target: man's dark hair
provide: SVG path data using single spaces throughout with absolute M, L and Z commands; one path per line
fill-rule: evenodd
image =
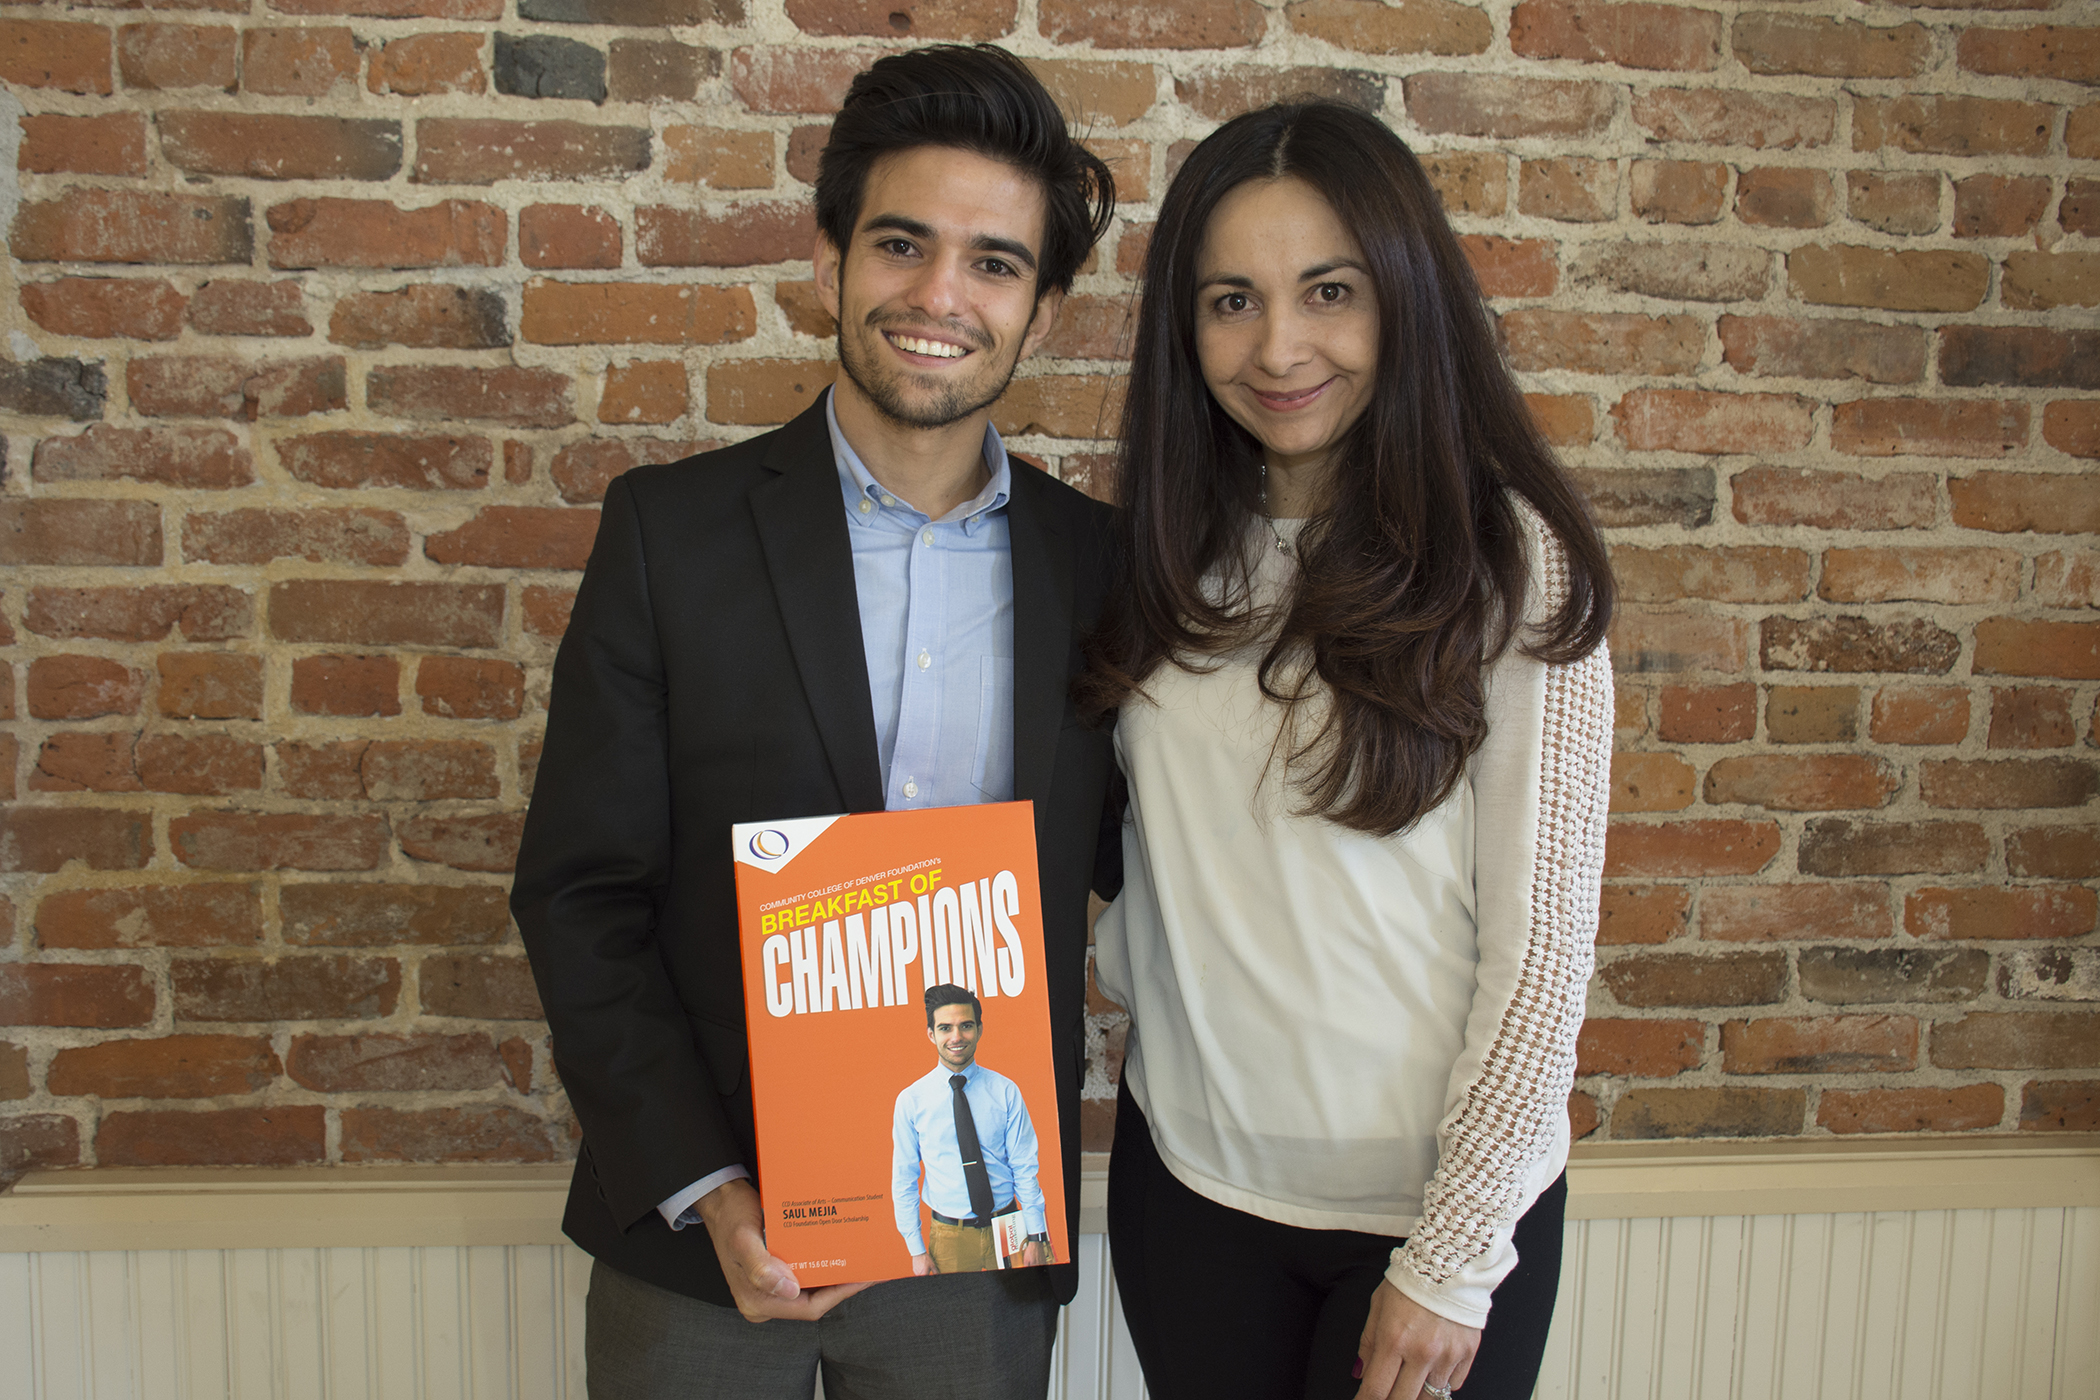
M 924 998 L 928 1029 L 933 1029 L 935 1015 L 938 1009 L 949 1005 L 968 1004 L 972 1007 L 974 1020 L 982 1021 L 981 1003 L 975 994 L 960 986 L 952 984 L 939 984 L 927 990 Z
M 885 56 L 853 80 L 820 158 L 815 201 L 817 226 L 834 245 L 844 250 L 858 221 L 869 170 L 884 156 L 924 146 L 960 148 L 1012 166 L 1035 178 L 1045 192 L 1046 210 L 1036 292 L 1066 291 L 1089 250 L 1105 231 L 1115 208 L 1114 180 L 1104 163 L 1073 139 L 1053 98 L 1021 60 L 994 45 L 934 45 Z

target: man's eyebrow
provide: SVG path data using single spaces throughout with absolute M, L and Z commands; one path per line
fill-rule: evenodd
M 922 221 L 900 213 L 885 213 L 872 216 L 862 225 L 862 232 L 898 232 L 926 242 L 937 238 L 937 230 Z M 1031 273 L 1037 270 L 1038 262 L 1034 251 L 1020 241 L 980 233 L 971 240 L 970 245 L 975 250 L 1002 254 L 1021 264 Z

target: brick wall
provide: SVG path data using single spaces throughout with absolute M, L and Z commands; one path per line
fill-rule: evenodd
M 1311 89 L 1376 108 L 1425 155 L 1494 299 L 1513 364 L 1610 528 L 1623 581 L 1617 795 L 1600 959 L 1574 1117 L 1601 1138 L 2100 1128 L 2094 713 L 2100 670 L 2100 329 L 2100 31 L 2090 4 L 1687 4 L 1320 0 L 152 0 L 142 9 L 17 3 L 0 12 L 1 134 L 17 144 L 0 374 L 4 829 L 0 829 L 0 1174 L 29 1165 L 541 1160 L 574 1141 L 502 894 L 538 752 L 548 668 L 610 476 L 780 423 L 829 380 L 829 328 L 808 283 L 808 182 L 833 104 L 868 55 L 900 40 L 1000 38 L 1034 59 L 1119 171 L 1126 203 L 1050 348 L 1000 405 L 1000 427 L 1068 480 L 1098 481 L 1129 298 L 1159 193 L 1190 140 L 1245 106 Z M 1104 1128 L 1121 1016 L 1099 1005 L 1090 1141 Z

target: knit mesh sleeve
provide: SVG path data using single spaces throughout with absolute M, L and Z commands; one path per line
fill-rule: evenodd
M 1602 646 L 1587 657 L 1567 665 L 1544 665 L 1535 852 L 1530 864 L 1527 926 L 1513 987 L 1480 986 L 1477 996 L 1506 998 L 1477 1074 L 1440 1130 L 1440 1163 L 1426 1187 L 1418 1225 L 1394 1256 L 1394 1271 L 1434 1294 L 1479 1294 L 1460 1274 L 1491 1287 L 1515 1261 L 1506 1241 L 1515 1221 L 1543 1186 L 1535 1170 L 1560 1145 L 1593 956 L 1608 804 L 1612 727 L 1612 687 L 1609 657 Z M 1565 598 L 1569 584 L 1565 552 L 1550 532 L 1538 532 L 1541 593 L 1548 612 Z M 1469 1296 L 1452 1310 L 1485 1318 L 1485 1296 Z M 1481 1258 L 1499 1245 L 1508 1258 L 1479 1279 Z

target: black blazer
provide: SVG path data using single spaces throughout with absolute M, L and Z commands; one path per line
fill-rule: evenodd
M 584 1133 L 563 1227 L 577 1245 L 627 1274 L 712 1303 L 733 1302 L 705 1229 L 668 1230 L 656 1203 L 729 1164 L 756 1166 L 729 829 L 736 822 L 883 809 L 884 797 L 842 494 L 821 402 L 780 430 L 704 456 L 632 470 L 614 481 L 553 676 L 547 734 L 519 854 L 512 903 L 550 1024 L 554 1062 Z M 1069 1222 L 1077 1238 L 1087 890 L 1120 882 L 1114 823 L 1106 817 L 1113 765 L 1108 731 L 1081 723 L 1068 698 L 1103 591 L 1107 508 L 1017 461 L 1008 508 L 1014 589 L 1016 798 L 1034 801 Z M 1062 1264 L 1051 1281 L 1063 1302 L 1076 1290 L 1076 1269 Z

